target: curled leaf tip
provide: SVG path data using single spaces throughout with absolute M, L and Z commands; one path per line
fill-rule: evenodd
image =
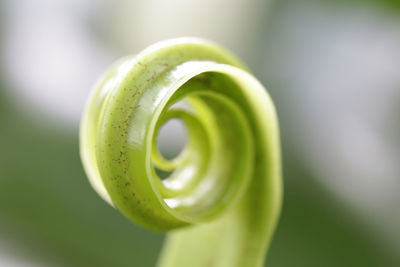
M 158 264 L 159 267 L 226 267 L 261 267 L 280 213 L 282 189 L 278 122 L 273 103 L 262 85 L 234 55 L 211 42 L 196 38 L 180 38 L 157 43 L 147 48 L 137 55 L 123 58 L 115 63 L 101 78 L 90 95 L 81 123 L 80 142 L 81 158 L 90 183 L 100 196 L 137 224 L 156 231 L 170 231 Z M 179 119 L 187 128 L 188 140 L 182 152 L 173 159 L 166 159 L 157 149 L 157 135 L 162 125 L 172 119 Z M 166 179 L 160 179 L 156 170 L 161 170 L 171 173 Z

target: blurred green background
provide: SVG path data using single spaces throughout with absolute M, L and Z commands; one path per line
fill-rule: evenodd
M 285 191 L 284 204 L 281 220 L 265 265 L 273 267 L 400 266 L 400 16 L 399 1 L 333 1 L 299 0 L 264 1 L 248 0 L 158 1 L 152 0 L 132 1 L 2 0 L 0 7 L 0 266 L 155 266 L 164 236 L 141 228 L 133 224 L 108 205 L 91 189 L 81 166 L 78 147 L 79 120 L 85 100 L 94 81 L 112 61 L 124 55 L 136 53 L 153 42 L 179 36 L 198 36 L 215 40 L 236 53 L 245 61 L 270 92 L 276 104 L 281 125 Z M 165 145 L 173 151 L 174 141 Z

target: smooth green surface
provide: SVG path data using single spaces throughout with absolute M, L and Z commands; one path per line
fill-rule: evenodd
M 273 104 L 263 87 L 234 56 L 212 43 L 195 38 L 182 38 L 162 42 L 149 47 L 135 57 L 127 57 L 116 63 L 103 77 L 93 91 L 86 108 L 81 126 L 81 156 L 91 184 L 103 198 L 135 222 L 153 230 L 170 231 L 158 266 L 200 266 L 262 266 L 279 214 L 282 194 L 278 124 Z M 157 131 L 164 122 L 172 118 L 182 119 L 188 129 L 189 141 L 181 155 L 172 160 L 163 159 L 156 147 Z M 173 171 L 169 178 L 161 180 L 154 171 L 156 167 L 165 171 Z M 172 105 L 179 101 L 187 102 L 188 108 L 177 108 Z

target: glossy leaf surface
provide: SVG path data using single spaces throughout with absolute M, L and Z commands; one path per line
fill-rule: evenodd
M 88 102 L 81 126 L 81 154 L 85 169 L 92 185 L 103 198 L 133 221 L 145 227 L 160 231 L 170 231 L 159 263 L 161 267 L 202 266 L 262 266 L 268 246 L 278 219 L 282 195 L 278 124 L 273 104 L 266 91 L 241 62 L 228 52 L 214 44 L 203 40 L 191 38 L 182 38 L 161 42 L 149 47 L 136 56 L 121 59 L 104 75 L 95 88 Z M 188 130 L 188 142 L 183 150 L 175 159 L 167 160 L 157 149 L 156 138 L 161 126 L 170 119 L 180 119 Z M 171 172 L 168 178 L 160 180 L 155 169 Z

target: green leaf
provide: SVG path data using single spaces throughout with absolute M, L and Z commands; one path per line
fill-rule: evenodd
M 149 47 L 138 55 L 121 59 L 100 79 L 89 100 L 81 124 L 81 156 L 86 172 L 93 187 L 108 202 L 137 224 L 158 231 L 170 231 L 159 262 L 161 267 L 246 266 L 262 266 L 268 246 L 279 216 L 282 193 L 278 123 L 273 104 L 265 89 L 248 71 L 242 63 L 227 51 L 210 42 L 193 38 L 181 38 L 162 42 Z M 159 129 L 167 121 L 174 118 L 182 120 L 188 130 L 189 141 L 181 154 L 171 160 L 165 159 L 157 149 L 156 138 Z M 157 176 L 156 169 L 173 172 L 168 178 L 162 180 Z M 178 108 L 174 104 L 185 101 L 188 108 Z

